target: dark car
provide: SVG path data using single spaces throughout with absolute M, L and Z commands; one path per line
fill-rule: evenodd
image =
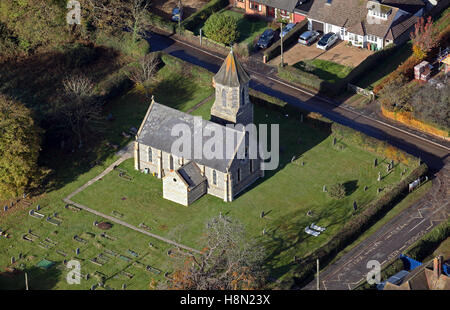
M 318 39 L 320 35 L 320 33 L 312 30 L 313 31 L 307 31 L 301 34 L 298 40 L 299 43 L 305 45 L 310 45 Z
M 274 30 L 270 29 L 266 29 L 268 30 L 265 30 L 259 39 L 257 43 L 257 46 L 264 49 L 270 46 L 274 38 L 275 33 Z
M 175 7 L 172 11 L 172 21 L 173 21 L 177 22 L 182 20 L 183 10 L 183 8 L 181 7 Z

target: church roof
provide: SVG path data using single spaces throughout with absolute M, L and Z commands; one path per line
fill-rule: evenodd
M 217 73 L 214 77 L 214 81 L 219 84 L 233 87 L 237 87 L 241 84 L 247 83 L 251 79 L 247 73 L 236 58 L 236 57 L 232 50 L 231 50 L 221 67 Z
M 188 160 L 192 160 L 199 164 L 203 165 L 222 172 L 226 172 L 235 156 L 236 151 L 241 144 L 245 142 L 245 131 L 239 131 L 235 129 L 204 120 L 201 117 L 188 114 L 158 103 L 153 101 L 141 126 L 137 135 L 137 141 L 143 144 Z M 205 146 L 206 142 L 211 139 L 211 136 L 206 136 L 205 130 L 211 132 L 213 137 L 218 131 L 222 136 L 221 143 L 222 147 L 221 158 L 206 158 L 202 152 L 202 159 L 194 159 L 194 136 L 201 135 L 201 147 Z M 183 150 L 175 150 L 172 153 L 172 146 L 174 142 L 180 139 L 181 134 L 176 132 L 177 135 L 172 135 L 172 129 L 176 125 L 187 126 L 190 130 L 191 134 L 190 139 L 191 145 L 190 156 L 183 156 Z M 203 134 L 200 133 L 200 124 Z M 232 142 L 230 137 L 234 137 Z
M 178 169 L 177 172 L 184 180 L 188 185 L 188 189 L 194 188 L 206 180 L 206 177 L 201 174 L 201 170 L 200 169 L 195 162 L 191 161 L 189 162 Z

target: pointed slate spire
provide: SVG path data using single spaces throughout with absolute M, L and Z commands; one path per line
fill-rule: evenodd
M 246 83 L 251 79 L 240 63 L 237 59 L 232 49 L 231 48 L 230 52 L 221 67 L 217 73 L 214 78 L 214 82 L 221 85 L 234 87 L 238 87 L 242 84 Z

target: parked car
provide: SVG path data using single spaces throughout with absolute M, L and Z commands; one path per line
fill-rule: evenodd
M 310 45 L 316 41 L 320 36 L 320 33 L 316 31 L 306 31 L 299 36 L 298 42 L 301 44 L 309 46 Z
M 257 46 L 264 49 L 270 46 L 274 38 L 275 33 L 274 30 L 270 29 L 266 29 L 268 30 L 265 30 L 259 39 L 257 43 Z
M 181 7 L 175 7 L 172 11 L 172 21 L 173 21 L 177 22 L 182 20 L 183 10 L 183 8 Z
M 283 27 L 283 31 L 281 32 L 280 33 L 280 38 L 285 36 L 288 32 L 294 28 L 296 24 L 294 23 L 291 23 L 287 24 L 287 25 Z
M 329 48 L 338 40 L 338 36 L 336 33 L 330 32 L 329 32 L 322 37 L 317 44 L 317 48 L 324 49 L 322 50 L 326 50 Z

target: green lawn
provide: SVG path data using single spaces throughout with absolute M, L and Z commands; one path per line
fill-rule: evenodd
M 321 79 L 329 82 L 334 83 L 341 79 L 345 78 L 352 70 L 353 68 L 329 61 L 325 60 L 315 59 L 313 60 L 307 60 L 301 61 L 293 65 L 294 67 L 303 71 L 309 72 L 317 76 Z
M 281 276 L 289 271 L 289 265 L 294 255 L 302 257 L 323 244 L 341 229 L 344 224 L 353 215 L 352 202 L 357 201 L 360 212 L 365 204 L 376 198 L 376 187 L 389 187 L 400 180 L 400 172 L 405 166 L 399 165 L 380 182 L 376 181 L 379 169 L 384 176 L 385 169 L 372 168 L 375 156 L 350 145 L 345 145 L 340 142 L 336 146 L 332 146 L 332 137 L 326 132 L 299 122 L 299 116 L 286 117 L 279 113 L 256 106 L 254 111 L 258 123 L 280 123 L 281 138 L 280 145 L 281 151 L 280 168 L 275 171 L 267 171 L 264 178 L 230 204 L 207 194 L 189 207 L 178 205 L 162 198 L 162 182 L 156 178 L 134 171 L 133 160 L 126 161 L 121 166 L 133 177 L 133 181 L 126 181 L 113 172 L 74 197 L 73 200 L 110 215 L 114 210 L 124 215 L 123 220 L 135 225 L 143 222 L 152 228 L 153 232 L 198 249 L 202 247 L 201 237 L 206 221 L 222 212 L 238 219 L 244 223 L 249 233 L 258 238 L 268 249 L 269 258 L 268 267 L 272 268 L 272 276 Z M 345 183 L 348 196 L 341 200 L 334 200 L 322 191 L 323 185 L 329 186 L 338 182 Z M 313 222 L 328 228 L 321 236 L 316 238 L 305 234 L 303 229 Z M 305 216 L 308 210 L 315 212 L 313 217 Z M 262 219 L 259 216 L 263 210 L 268 215 Z M 267 231 L 266 236 L 260 236 L 263 229 Z M 299 158 L 291 163 L 293 155 Z M 364 185 L 368 185 L 368 190 L 364 191 Z

